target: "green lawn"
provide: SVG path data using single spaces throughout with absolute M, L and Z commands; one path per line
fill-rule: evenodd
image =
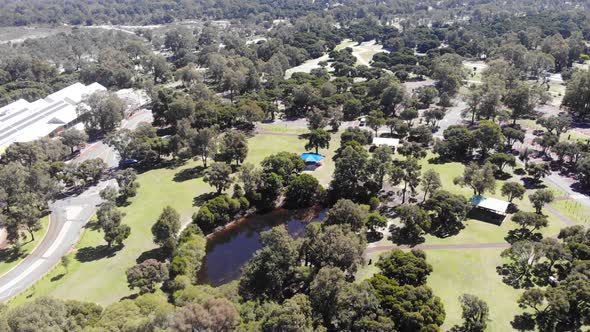
M 31 241 L 30 236 L 28 232 L 24 233 L 26 237 L 23 244 L 21 254 L 20 256 L 16 257 L 12 255 L 12 251 L 10 247 L 0 250 L 0 276 L 3 275 L 17 265 L 32 251 L 33 251 L 40 242 L 44 237 L 47 231 L 49 223 L 49 216 L 41 218 L 41 229 L 34 234 L 35 241 Z
M 553 202 L 549 205 L 554 208 L 567 217 L 573 221 L 579 224 L 586 225 L 590 223 L 590 209 L 586 207 L 580 203 L 574 200 L 561 200 Z
M 466 293 L 475 295 L 486 301 L 490 309 L 490 320 L 487 331 L 508 331 L 512 329 L 509 323 L 517 313 L 521 312 L 517 305 L 516 300 L 522 292 L 504 284 L 496 272 L 495 268 L 503 262 L 500 256 L 502 249 L 478 249 L 476 250 L 431 250 L 426 253 L 428 262 L 433 266 L 433 271 L 428 280 L 428 285 L 433 288 L 435 294 L 441 298 L 445 306 L 446 316 L 445 323 L 441 330 L 446 331 L 454 325 L 461 323 L 461 309 L 458 300 L 459 296 Z
M 136 197 L 132 198 L 129 206 L 122 208 L 126 215 L 123 222 L 131 227 L 131 235 L 126 241 L 123 249 L 110 255 L 105 254 L 105 250 L 97 249 L 106 244 L 100 231 L 87 229 L 76 247 L 76 252 L 71 254 L 72 261 L 67 274 L 61 265 L 56 268 L 32 288 L 14 299 L 10 304 L 17 304 L 41 295 L 48 295 L 60 298 L 90 301 L 106 305 L 134 293 L 127 286 L 125 271 L 157 246 L 152 243 L 151 227 L 165 206 L 170 205 L 179 211 L 183 222 L 189 222 L 191 216 L 197 209 L 193 204 L 193 197 L 213 191 L 211 187 L 203 182 L 201 177 L 175 182 L 175 175 L 183 170 L 200 166 L 201 162 L 191 161 L 177 168 L 164 168 L 148 171 L 138 176 L 140 188 Z M 265 156 L 282 151 L 301 152 L 305 143 L 296 136 L 259 135 L 250 139 L 249 150 L 247 161 L 258 165 Z

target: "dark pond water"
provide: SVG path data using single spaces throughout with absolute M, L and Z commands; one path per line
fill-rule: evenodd
M 302 210 L 294 210 L 278 209 L 262 215 L 253 215 L 244 219 L 240 222 L 212 236 L 207 242 L 206 255 L 199 276 L 200 282 L 217 286 L 239 278 L 241 268 L 254 254 L 261 247 L 260 240 L 260 233 L 278 225 L 284 225 L 290 235 L 296 238 L 304 235 L 306 226 L 309 222 L 318 221 L 324 218 L 325 212 L 318 208 Z

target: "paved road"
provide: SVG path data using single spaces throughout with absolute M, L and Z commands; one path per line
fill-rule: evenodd
M 106 180 L 78 195 L 58 200 L 50 204 L 50 224 L 46 236 L 30 255 L 25 258 L 19 265 L 0 277 L 0 302 L 4 302 L 25 290 L 51 270 L 54 266 L 60 262 L 61 258 L 71 250 L 79 238 L 87 221 L 94 215 L 97 207 L 101 202 L 99 191 L 109 185 L 114 184 L 114 180 Z M 113 150 L 99 141 L 86 148 L 74 162 L 78 162 L 94 158 L 103 158 L 110 168 L 117 168 L 118 158 Z M 122 123 L 123 127 L 132 129 L 142 122 L 151 122 L 152 116 L 150 111 L 142 111 Z

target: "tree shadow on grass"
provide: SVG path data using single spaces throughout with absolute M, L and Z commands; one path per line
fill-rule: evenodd
M 135 294 L 132 294 L 125 296 L 121 298 L 120 297 L 120 301 L 127 300 L 134 300 L 140 296 L 141 295 L 137 293 L 133 293 Z
M 193 206 L 200 206 L 204 204 L 207 201 L 214 198 L 219 195 L 215 192 L 209 192 L 211 193 L 206 193 L 196 196 L 193 200 Z
M 100 229 L 100 225 L 99 227 L 98 222 L 96 219 L 93 219 L 87 223 L 85 227 L 86 228 L 90 230 L 96 231 Z
M 189 180 L 198 178 L 204 176 L 205 170 L 206 169 L 202 166 L 195 166 L 197 167 L 184 169 L 183 170 L 175 174 L 174 179 L 175 182 L 183 182 Z
M 8 248 L 0 249 L 0 262 L 11 263 L 16 261 L 22 258 L 26 257 L 27 251 L 23 250 L 18 250 L 14 247 L 6 247 Z
M 77 250 L 75 257 L 78 261 L 83 262 L 89 262 L 99 260 L 105 258 L 109 258 L 115 256 L 116 252 L 120 250 L 124 246 L 114 246 L 110 248 L 105 245 L 101 245 L 96 247 L 88 247 L 82 248 Z
M 50 279 L 51 282 L 55 282 L 61 279 L 65 276 L 65 273 L 61 273 L 55 276 Z
M 144 252 L 136 259 L 136 263 L 139 264 L 149 259 L 155 259 L 162 262 L 166 260 L 166 258 L 168 258 L 166 254 L 162 248 L 154 248 L 154 249 L 147 251 Z

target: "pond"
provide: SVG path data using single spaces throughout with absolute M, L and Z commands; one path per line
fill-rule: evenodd
M 284 225 L 290 235 L 296 238 L 304 235 L 307 224 L 314 221 L 319 221 L 323 219 L 326 211 L 319 208 L 313 208 L 301 210 L 289 210 L 280 208 L 265 214 L 257 214 L 244 218 L 239 222 L 215 234 L 208 239 L 205 256 L 199 278 L 200 283 L 204 283 L 216 286 L 229 282 L 239 278 L 242 266 L 251 259 L 256 251 L 261 248 L 260 239 L 260 233 L 278 225 Z

